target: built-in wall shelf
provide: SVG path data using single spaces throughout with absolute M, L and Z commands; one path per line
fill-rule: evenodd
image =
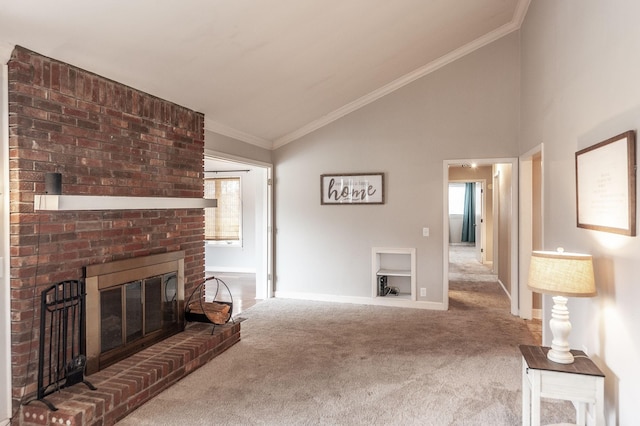
M 213 207 L 217 207 L 217 199 L 190 198 L 168 197 L 143 197 L 109 196 L 71 195 L 63 195 L 39 194 L 34 197 L 34 210 L 57 211 L 72 211 L 105 210 L 178 209 L 193 209 Z
M 407 300 L 416 301 L 416 248 L 388 248 L 374 247 L 372 250 L 372 296 L 390 304 L 394 304 L 398 300 Z M 381 285 L 381 279 L 386 281 L 388 286 L 394 289 L 394 293 L 382 294 Z M 399 294 L 394 294 L 396 289 Z
M 412 272 L 411 272 L 410 268 L 409 270 L 391 269 L 380 269 L 376 272 L 378 276 L 384 275 L 385 276 L 396 276 L 411 277 Z

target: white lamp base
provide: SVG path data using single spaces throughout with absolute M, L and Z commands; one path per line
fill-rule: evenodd
M 568 300 L 565 296 L 553 296 L 554 305 L 552 309 L 552 317 L 550 321 L 550 326 L 553 337 L 551 348 L 547 354 L 547 358 L 554 362 L 564 364 L 570 364 L 574 362 L 574 358 L 569 349 L 568 338 L 572 327 L 569 318 L 569 312 L 566 305 Z

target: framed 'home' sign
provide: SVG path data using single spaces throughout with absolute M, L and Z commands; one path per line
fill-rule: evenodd
M 334 204 L 342 205 L 349 204 L 384 204 L 384 173 L 359 173 L 357 174 L 325 174 L 321 175 L 321 204 L 325 205 Z

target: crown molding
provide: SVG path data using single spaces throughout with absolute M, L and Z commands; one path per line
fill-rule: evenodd
M 205 116 L 205 129 L 215 133 L 248 143 L 265 149 L 272 150 L 274 144 L 270 141 L 248 133 L 239 130 L 214 121 Z
M 530 0 L 520 0 L 516 6 L 516 11 L 515 9 L 513 20 L 512 18 L 512 23 L 516 25 L 516 29 L 519 29 L 524 21 L 527 12 L 530 4 Z
M 520 28 L 526 16 L 531 0 L 519 0 L 516 6 L 512 20 L 508 23 L 437 59 L 339 108 L 299 128 L 272 141 L 235 129 L 209 119 L 205 116 L 205 129 L 235 139 L 269 150 L 273 150 L 292 142 L 341 118 L 437 70 L 501 38 Z
M 463 57 L 519 29 L 527 12 L 531 0 L 520 0 L 516 6 L 513 18 L 510 22 L 459 48 L 423 66 L 352 102 L 347 104 L 312 122 L 275 140 L 272 149 L 276 149 L 300 138 L 369 104 Z

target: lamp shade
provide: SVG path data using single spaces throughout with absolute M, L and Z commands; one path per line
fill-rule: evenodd
M 592 259 L 592 255 L 547 251 L 533 251 L 529 271 L 528 288 L 532 291 L 568 297 L 588 297 L 596 295 Z

